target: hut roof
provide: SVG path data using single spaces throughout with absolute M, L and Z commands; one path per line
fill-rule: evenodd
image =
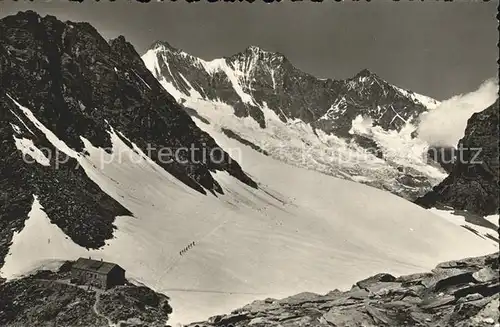
M 95 272 L 96 273 L 104 274 L 108 274 L 113 268 L 118 267 L 123 270 L 120 266 L 114 263 L 113 263 L 97 260 L 83 258 L 79 258 L 73 265 L 72 268 L 77 269 Z

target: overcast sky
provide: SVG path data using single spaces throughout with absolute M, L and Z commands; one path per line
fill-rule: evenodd
M 498 38 L 496 12 L 498 1 L 482 2 L 466 1 L 447 3 L 428 0 L 424 2 L 404 0 L 400 2 L 379 1 L 369 2 L 334 2 L 314 3 L 307 1 L 300 3 L 287 2 L 266 4 L 258 0 L 254 3 L 209 3 L 205 1 L 190 4 L 184 1 L 158 3 L 153 1 L 149 4 L 120 0 L 113 3 L 106 1 L 98 3 L 88 0 L 81 3 L 71 3 L 66 0 L 33 3 L 8 1 L 0 1 L 0 17 L 15 13 L 20 10 L 32 9 L 42 14 L 52 14 L 63 20 L 88 21 L 98 29 L 105 38 L 112 38 L 123 34 L 141 54 L 156 40 L 165 40 L 175 47 L 207 60 L 236 53 L 251 45 L 257 45 L 267 50 L 282 52 L 299 68 L 318 77 L 343 79 L 352 76 L 366 67 L 393 84 L 442 100 L 457 94 L 473 91 L 486 79 L 496 76 L 498 51 L 496 44 Z

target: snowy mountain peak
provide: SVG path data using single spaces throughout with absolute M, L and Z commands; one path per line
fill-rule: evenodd
M 357 89 L 361 92 L 366 86 L 370 86 L 381 89 L 383 93 L 388 93 L 395 90 L 398 95 L 404 97 L 417 104 L 421 105 L 430 110 L 436 108 L 440 103 L 440 102 L 432 98 L 396 86 L 388 82 L 375 73 L 365 68 L 359 72 L 353 77 L 347 80 L 349 84 L 352 89 Z
M 159 41 L 155 41 L 149 48 L 150 49 L 158 51 L 166 51 L 179 52 L 180 50 L 176 48 L 166 41 L 162 41 L 158 40 Z
M 233 55 L 228 58 L 231 61 L 239 60 L 248 61 L 252 61 L 256 63 L 254 64 L 267 66 L 270 68 L 276 68 L 283 63 L 286 59 L 284 55 L 278 52 L 274 52 L 266 50 L 257 46 L 252 46 L 248 47 L 243 51 Z
M 264 55 L 270 56 L 279 57 L 281 56 L 282 58 L 283 56 L 281 53 L 270 51 L 267 50 L 257 46 L 252 45 L 248 47 L 242 52 L 235 55 L 244 54 Z
M 346 80 L 352 83 L 371 84 L 375 83 L 380 87 L 390 87 L 390 84 L 375 73 L 365 68 L 359 72 L 351 78 L 350 78 Z

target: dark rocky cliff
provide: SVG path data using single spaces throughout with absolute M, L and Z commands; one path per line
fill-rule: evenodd
M 473 115 L 468 121 L 464 136 L 459 142 L 456 152 L 456 158 L 449 176 L 439 184 L 430 192 L 414 201 L 423 207 L 446 206 L 459 210 L 463 210 L 483 216 L 497 214 L 499 209 L 499 154 L 498 150 L 499 134 L 499 100 L 483 111 Z

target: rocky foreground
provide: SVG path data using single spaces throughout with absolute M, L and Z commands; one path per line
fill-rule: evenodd
M 210 326 L 227 327 L 251 326 L 255 327 L 290 326 L 318 327 L 323 326 L 350 327 L 365 326 L 447 326 L 462 327 L 499 326 L 499 290 L 498 253 L 486 256 L 442 263 L 430 272 L 397 277 L 382 273 L 358 282 L 347 292 L 335 290 L 325 295 L 310 293 L 302 293 L 282 300 L 270 299 L 254 302 L 227 315 L 211 317 L 207 322 L 192 323 L 188 327 L 206 327 Z
M 165 326 L 169 315 L 172 311 L 166 296 L 157 293 L 146 287 L 137 286 L 130 284 L 113 288 L 109 290 L 89 289 L 85 286 L 78 286 L 71 284 L 68 268 L 70 264 L 65 264 L 58 272 L 40 271 L 33 275 L 8 282 L 0 282 L 0 327 L 24 327 L 28 326 L 45 327 L 102 327 L 115 326 L 124 327 L 128 326 L 145 327 Z

